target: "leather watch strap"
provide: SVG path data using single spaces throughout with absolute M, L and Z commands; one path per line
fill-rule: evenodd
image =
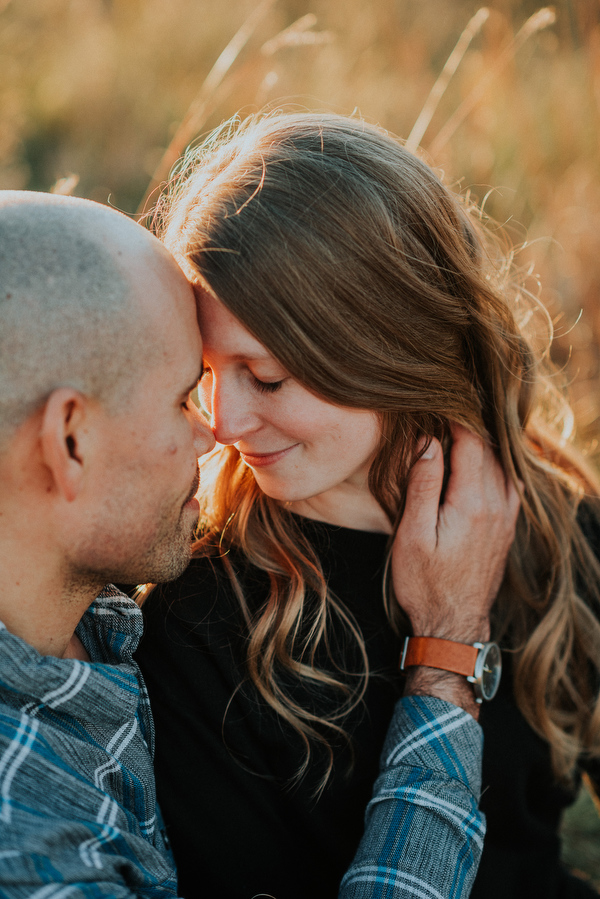
M 433 637 L 410 637 L 406 639 L 400 665 L 401 670 L 416 666 L 424 666 L 448 671 L 466 676 L 473 676 L 475 668 L 475 663 L 479 650 L 476 646 Z

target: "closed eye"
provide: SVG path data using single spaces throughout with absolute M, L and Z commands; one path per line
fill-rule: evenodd
M 262 393 L 274 393 L 280 389 L 284 381 L 284 379 L 278 381 L 270 382 L 262 381 L 252 375 L 252 382 L 255 389 Z

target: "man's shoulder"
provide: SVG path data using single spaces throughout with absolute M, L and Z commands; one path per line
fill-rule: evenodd
M 165 852 L 158 824 L 150 754 L 136 714 L 124 715 L 119 703 L 111 708 L 112 718 L 97 712 L 95 701 L 81 691 L 82 707 L 73 710 L 71 693 L 96 666 L 73 660 L 63 668 L 72 674 L 36 701 L 15 689 L 0 686 L 0 845 L 9 853 L 0 853 L 0 883 L 36 885 L 85 881 L 92 867 L 99 881 L 107 878 L 121 889 L 130 877 L 137 882 L 142 870 L 150 885 L 167 883 L 165 894 L 174 895 L 175 882 L 170 860 Z M 110 685 L 105 685 L 104 694 L 110 700 Z M 88 707 L 87 719 L 82 706 Z
M 11 825 L 11 829 L 25 832 L 34 827 L 37 817 L 60 818 L 67 806 L 74 821 L 88 815 L 90 808 L 99 806 L 97 787 L 94 782 L 95 772 L 107 758 L 104 750 L 77 719 L 54 712 L 50 709 L 44 710 L 27 695 L 2 688 L 0 694 L 0 822 Z

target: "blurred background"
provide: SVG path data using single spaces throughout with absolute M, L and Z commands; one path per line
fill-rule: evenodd
M 189 141 L 237 112 L 247 113 L 281 100 L 305 108 L 360 114 L 424 148 L 431 163 L 442 168 L 448 180 L 477 197 L 519 245 L 528 242 L 518 261 L 539 274 L 556 327 L 555 359 L 567 370 L 583 443 L 598 457 L 597 423 L 600 412 L 600 153 L 600 0 L 559 0 L 552 9 L 541 9 L 537 0 L 493 0 L 485 10 L 467 0 L 174 0 L 0 0 L 0 188 L 52 189 L 61 178 L 78 177 L 55 187 L 136 213 L 154 174 L 164 181 L 173 161 Z M 443 94 L 435 107 L 428 97 L 440 75 L 436 91 Z
M 519 247 L 518 262 L 540 277 L 542 297 L 556 324 L 555 358 L 570 383 L 582 443 L 593 458 L 599 459 L 600 361 L 600 0 L 559 0 L 554 7 L 541 9 L 535 0 L 492 0 L 484 10 L 468 0 L 167 0 L 0 0 L 0 188 L 70 191 L 134 214 L 142 209 L 149 190 L 167 178 L 171 166 L 187 143 L 236 113 L 246 114 L 282 102 L 301 108 L 360 114 L 423 149 L 429 162 L 444 171 L 446 180 L 477 198 Z M 591 802 L 584 796 L 569 818 L 567 848 L 569 860 L 600 882 L 600 827 Z

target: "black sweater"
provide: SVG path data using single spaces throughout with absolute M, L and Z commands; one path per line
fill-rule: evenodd
M 137 656 L 149 689 L 156 726 L 156 772 L 158 793 L 179 871 L 179 890 L 186 899 L 217 896 L 221 899 L 251 899 L 262 892 L 280 899 L 335 899 L 339 882 L 353 855 L 363 827 L 363 816 L 377 772 L 379 754 L 394 703 L 403 688 L 397 670 L 401 642 L 392 633 L 382 606 L 382 570 L 387 537 L 301 519 L 303 528 L 317 549 L 332 592 L 351 610 L 366 640 L 372 674 L 363 706 L 345 719 L 344 726 L 353 736 L 352 752 L 341 739 L 336 740 L 334 774 L 319 801 L 312 796 L 326 760 L 317 748 L 307 776 L 297 784 L 291 781 L 303 758 L 301 740 L 258 696 L 244 676 L 245 642 L 243 623 L 227 577 L 219 562 L 196 558 L 178 581 L 155 590 L 145 605 L 146 632 Z M 484 899 L 573 899 L 597 895 L 560 866 L 557 830 L 562 812 L 575 796 L 553 782 L 548 746 L 526 724 L 512 698 L 510 662 L 505 655 L 503 677 L 498 697 L 482 707 L 480 720 L 485 736 L 482 807 L 487 816 L 488 830 L 480 870 L 472 896 Z M 268 594 L 268 582 L 262 573 L 246 568 L 245 588 L 253 603 L 260 604 Z M 293 695 L 304 705 L 321 712 L 326 707 L 323 692 L 300 687 Z M 236 568 L 243 563 L 233 555 Z

